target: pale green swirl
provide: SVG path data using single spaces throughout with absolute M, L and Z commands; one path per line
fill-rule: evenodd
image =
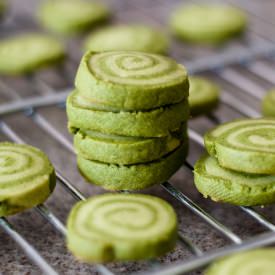
M 20 183 L 28 182 L 29 183 L 36 179 L 38 177 L 48 177 L 48 175 L 44 173 L 49 169 L 50 165 L 48 160 L 43 154 L 43 153 L 36 149 L 26 145 L 20 145 L 9 143 L 1 143 L 0 148 L 0 189 L 4 190 Z
M 150 54 L 137 52 L 106 52 L 98 54 L 92 56 L 89 63 L 91 69 L 97 77 L 107 82 L 110 82 L 118 84 L 131 85 L 156 85 L 167 84 L 167 82 L 175 82 L 186 81 L 186 72 L 184 68 L 169 58 L 154 54 Z
M 175 217 L 172 210 L 167 203 L 157 198 L 151 196 L 137 195 L 103 195 L 89 200 L 79 206 L 75 215 L 73 223 L 74 231 L 84 238 L 89 239 L 101 239 L 122 240 L 132 241 L 130 240 L 149 239 L 153 238 L 157 235 L 164 234 L 170 227 L 166 225 Z
M 266 275 L 273 275 L 275 267 L 275 249 L 259 249 L 257 250 L 245 252 L 228 257 L 215 263 L 210 267 L 206 273 L 206 275 Z

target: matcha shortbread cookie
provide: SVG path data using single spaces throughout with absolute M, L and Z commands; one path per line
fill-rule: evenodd
M 183 144 L 175 150 L 159 160 L 143 164 L 125 165 L 118 165 L 88 160 L 78 155 L 77 159 L 79 168 L 83 175 L 88 180 L 97 185 L 99 185 L 106 189 L 113 190 L 139 190 L 151 186 L 155 184 L 159 184 L 167 180 L 178 170 L 185 160 L 187 153 L 187 148 L 186 144 Z
M 150 162 L 159 159 L 163 156 L 176 149 L 180 145 L 183 140 L 187 140 L 187 126 L 185 122 L 177 131 L 172 131 L 169 135 L 159 138 L 150 138 L 134 137 L 110 135 L 92 131 L 85 131 L 79 130 L 74 137 L 74 146 L 78 155 L 80 155 L 86 159 L 99 161 L 107 163 L 120 164 L 133 164 Z
M 237 120 L 217 126 L 217 127 L 207 133 L 204 138 L 206 148 L 210 155 L 215 156 L 222 167 L 242 172 L 258 174 L 275 174 L 275 119 L 269 118 L 261 118 L 259 119 L 247 119 Z
M 66 34 L 73 34 L 85 31 L 90 29 L 90 28 L 107 19 L 109 15 L 109 11 L 107 7 L 100 3 L 93 2 L 82 0 L 74 1 L 76 0 L 46 0 L 41 6 L 38 12 L 38 18 L 43 26 L 48 29 L 55 32 Z
M 68 218 L 67 225 L 68 230 L 67 239 L 67 245 L 70 251 L 79 259 L 86 262 L 97 263 L 117 261 L 152 259 L 162 255 L 168 252 L 175 247 L 177 236 L 177 217 L 175 212 L 171 206 L 165 201 L 159 198 L 153 196 L 140 194 L 105 194 L 103 195 L 95 196 L 84 201 L 77 203 L 73 208 Z
M 275 248 L 261 248 L 263 249 L 258 249 L 239 253 L 232 255 L 222 259 L 215 262 L 206 270 L 205 275 L 265 275 L 273 275 L 275 268 Z
M 6 38 L 0 41 L 0 74 L 13 75 L 17 75 L 26 73 L 30 73 L 34 71 L 39 68 L 44 67 L 63 61 L 65 55 L 65 51 L 63 45 L 57 40 L 49 36 L 41 34 L 31 33 L 26 33 Z
M 275 89 L 274 89 L 270 91 L 269 91 L 264 98 L 262 104 L 262 112 L 264 116 L 271 117 L 275 117 Z
M 75 85 L 80 94 L 88 98 L 96 104 L 99 104 L 122 110 L 147 110 L 171 104 L 178 103 L 188 97 L 189 84 L 186 69 L 170 58 L 159 55 L 139 52 L 115 51 L 113 52 L 96 53 L 90 52 L 86 53 L 82 59 L 76 77 Z
M 236 8 L 221 4 L 191 4 L 180 7 L 175 11 L 171 18 L 171 28 L 176 35 L 183 40 L 190 42 L 206 44 L 220 44 L 232 37 L 238 35 L 243 32 L 247 24 L 245 13 Z
M 94 32 L 89 35 L 86 40 L 84 46 L 86 50 L 91 50 L 95 52 L 114 51 L 119 50 L 148 52 L 161 54 L 166 53 L 168 46 L 168 40 L 166 36 L 160 31 L 153 28 L 149 26 L 137 25 L 119 25 L 113 26 L 105 27 Z
M 53 167 L 45 154 L 39 150 L 28 145 L 22 145 L 6 142 L 1 142 L 0 145 L 0 217 L 15 214 L 24 210 L 35 206 L 44 202 L 52 192 L 55 186 L 55 172 Z
M 250 206 L 271 204 L 275 202 L 275 175 L 262 175 L 242 173 L 227 169 L 221 167 L 215 158 L 206 155 L 197 161 L 194 171 L 195 176 L 194 181 L 197 188 L 205 197 L 209 197 L 213 200 L 219 202 L 223 202 L 237 205 Z
M 190 112 L 191 116 L 197 116 L 202 114 L 206 114 L 214 110 L 217 106 L 219 102 L 219 87 L 210 81 L 204 78 L 200 77 L 196 77 L 192 76 L 194 77 L 189 77 L 190 87 L 189 94 L 189 98 Z
M 67 99 L 67 113 L 69 121 L 69 127 L 73 133 L 77 129 L 88 130 L 92 130 L 108 134 L 122 135 L 127 136 L 156 137 L 167 136 L 170 132 L 179 128 L 183 121 L 187 121 L 189 114 L 189 110 L 188 101 L 186 100 L 176 104 L 170 105 L 165 107 L 143 112 L 124 112 L 126 111 L 112 112 L 104 111 L 95 109 L 93 103 L 92 104 L 76 92 L 72 92 Z

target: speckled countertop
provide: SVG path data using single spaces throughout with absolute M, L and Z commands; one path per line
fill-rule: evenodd
M 97 274 L 94 267 L 77 262 L 66 250 L 62 236 L 34 210 L 30 210 L 8 219 L 14 226 L 45 258 L 60 274 Z M 4 121 L 26 142 L 40 148 L 46 152 L 58 170 L 87 196 L 105 192 L 100 188 L 87 184 L 77 171 L 75 157 L 51 137 L 38 127 L 32 119 L 21 114 L 14 114 L 4 117 Z M 203 199 L 193 186 L 192 174 L 187 168 L 181 168 L 173 178 L 171 182 L 212 215 L 227 226 L 244 239 L 264 231 L 262 227 L 236 207 L 214 203 L 209 200 Z M 203 251 L 208 251 L 229 244 L 227 240 L 193 213 L 174 199 L 159 185 L 143 191 L 166 199 L 173 205 L 178 214 L 181 232 Z M 105 2 L 113 9 L 113 22 L 147 22 L 154 25 L 163 25 L 171 11 L 179 1 L 151 0 L 106 0 Z M 234 2 L 249 11 L 250 21 L 250 30 L 245 38 L 241 41 L 233 41 L 225 50 L 232 51 L 241 45 L 245 46 L 249 43 L 260 42 L 261 37 L 275 41 L 275 31 L 269 21 L 275 23 L 273 12 L 275 8 L 275 4 L 273 0 L 257 1 L 241 1 L 227 1 Z M 0 274 L 41 274 L 18 247 L 4 232 L 0 229 Z M 10 13 L 13 20 L 0 28 L 1 37 L 13 32 L 39 29 L 34 20 L 36 6 L 39 1 L 33 0 L 7 0 L 11 6 Z M 60 77 L 60 68 L 38 73 L 36 77 L 43 79 L 52 86 L 56 88 L 63 88 L 73 83 L 73 77 L 78 60 L 81 54 L 81 39 L 66 40 L 74 63 L 65 65 L 63 71 L 66 81 Z M 57 183 L 57 188 L 46 204 L 56 216 L 65 222 L 69 210 L 76 201 Z M 178 59 L 188 61 L 192 59 L 215 54 L 223 49 L 208 49 L 194 48 L 175 41 L 170 54 Z M 64 109 L 56 107 L 39 108 L 39 112 L 71 142 L 71 137 L 68 133 L 66 127 L 67 120 Z M 40 94 L 40 90 L 25 79 L 2 77 L 1 80 L 14 89 L 23 97 L 27 97 Z M 228 83 L 224 82 L 211 72 L 206 75 L 216 80 L 225 90 L 230 92 L 259 111 L 259 102 L 243 94 L 241 90 Z M 117 274 L 128 274 L 133 271 L 146 270 L 148 266 L 147 262 L 135 263 L 111 264 L 107 266 Z M 162 262 L 171 263 L 177 263 L 192 256 L 186 248 L 178 247 L 174 252 L 161 259 Z M 244 76 L 254 81 L 264 89 L 271 88 L 271 83 L 266 82 L 241 67 L 236 66 L 232 68 Z M 214 125 L 208 118 L 200 118 L 191 121 L 190 126 L 202 134 Z M 216 112 L 216 116 L 222 121 L 241 116 L 222 104 Z M 199 146 L 192 142 L 191 143 L 189 160 L 193 163 L 203 151 Z M 12 95 L 6 88 L 0 87 L 0 99 L 2 103 L 12 99 Z M 274 206 L 258 210 L 275 223 Z M 275 65 L 269 60 L 264 60 L 265 63 L 275 69 Z M 5 136 L 0 134 L 0 140 L 7 140 Z M 198 270 L 195 274 L 201 274 Z M 257 16 L 253 15 L 256 10 Z

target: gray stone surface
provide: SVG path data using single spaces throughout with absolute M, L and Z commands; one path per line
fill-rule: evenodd
M 29 242 L 33 244 L 54 268 L 62 274 L 96 274 L 95 267 L 77 262 L 66 249 L 64 239 L 54 230 L 52 226 L 33 209 L 12 217 L 8 219 L 14 226 Z M 87 184 L 77 171 L 74 155 L 68 151 L 38 126 L 32 118 L 20 113 L 3 117 L 4 121 L 26 142 L 40 148 L 47 153 L 57 169 L 87 196 L 105 192 L 100 188 Z M 236 207 L 214 203 L 203 198 L 194 188 L 192 174 L 187 168 L 183 168 L 172 178 L 171 182 L 217 219 L 233 230 L 236 234 L 245 239 L 264 231 L 262 227 Z M 204 251 L 208 251 L 229 244 L 227 240 L 189 210 L 174 199 L 160 186 L 156 186 L 143 192 L 156 195 L 165 199 L 171 203 L 177 211 L 180 222 L 180 231 L 196 245 Z M 113 8 L 113 22 L 147 22 L 154 25 L 164 25 L 171 10 L 181 1 L 147 0 L 105 0 Z M 256 43 L 263 37 L 275 40 L 274 28 L 268 23 L 275 20 L 271 11 L 275 8 L 274 1 L 236 1 L 231 1 L 249 11 L 251 24 L 250 30 L 244 40 L 231 42 L 224 50 L 233 50 L 241 45 L 244 46 L 248 43 Z M 18 246 L 0 229 L 0 274 L 42 274 L 39 270 L 30 262 Z M 39 1 L 33 0 L 11 0 L 10 18 L 0 29 L 0 37 L 23 30 L 39 30 L 39 26 L 35 22 L 35 10 Z M 38 73 L 35 77 L 43 79 L 52 86 L 56 88 L 64 87 L 72 83 L 74 73 L 81 51 L 81 38 L 67 41 L 72 62 L 66 65 L 63 72 L 67 80 L 63 80 L 60 74 L 60 69 Z M 65 223 L 69 210 L 76 201 L 57 183 L 57 188 L 46 204 L 53 213 Z M 223 50 L 221 49 L 203 49 L 182 44 L 174 40 L 170 53 L 179 60 L 189 61 L 193 58 L 212 55 Z M 67 120 L 64 109 L 53 106 L 39 109 L 39 113 L 44 117 L 71 142 L 71 137 L 68 133 L 66 127 Z M 17 91 L 20 96 L 25 97 L 41 94 L 41 90 L 35 86 L 33 82 L 20 78 L 3 77 L 0 79 Z M 208 73 L 207 76 L 216 80 L 224 90 L 229 91 L 244 102 L 259 110 L 259 102 L 244 94 L 238 87 L 238 82 L 235 87 L 221 80 L 214 73 Z M 128 274 L 135 271 L 145 270 L 149 268 L 148 263 L 144 262 L 138 263 L 121 263 L 107 265 L 111 270 L 118 274 Z M 160 261 L 169 264 L 180 262 L 191 257 L 187 249 L 178 246 L 175 251 L 160 259 Z M 191 126 L 202 134 L 214 125 L 208 118 L 198 118 L 190 122 Z M 222 121 L 241 116 L 222 104 L 215 114 Z M 271 88 L 271 84 L 263 81 L 242 68 L 235 66 L 239 73 L 255 81 L 265 89 Z M 189 160 L 193 163 L 204 150 L 191 141 Z M 263 209 L 257 209 L 266 215 L 271 221 L 275 222 L 274 207 L 270 206 Z M 2 103 L 12 99 L 12 95 L 7 90 L 0 87 L 0 99 Z M 0 135 L 0 140 L 8 140 L 4 135 Z M 257 16 L 252 15 L 257 12 Z M 272 62 L 270 66 L 275 66 Z

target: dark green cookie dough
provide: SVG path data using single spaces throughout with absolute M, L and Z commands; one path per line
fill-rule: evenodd
M 113 190 L 139 190 L 153 185 L 162 183 L 166 181 L 178 170 L 185 160 L 187 153 L 187 147 L 185 143 L 176 150 L 159 160 L 144 164 L 128 165 L 120 165 L 110 164 L 94 161 L 87 160 L 78 155 L 77 162 L 78 160 L 78 166 L 81 172 L 87 179 L 89 181 L 106 189 Z
M 275 174 L 275 119 L 269 118 L 261 118 L 259 119 L 245 119 L 237 120 L 227 123 L 218 126 L 207 133 L 204 138 L 206 148 L 210 155 L 217 158 L 218 162 L 222 167 L 242 172 L 257 174 Z
M 79 130 L 74 137 L 74 146 L 78 155 L 79 155 L 86 159 L 99 161 L 107 163 L 118 164 L 134 164 L 150 162 L 159 159 L 163 156 L 176 149 L 180 145 L 183 140 L 187 140 L 187 126 L 185 122 L 181 128 L 176 131 L 172 132 L 167 136 L 159 138 L 153 138 L 131 137 L 124 136 L 108 135 L 92 131 L 83 131 Z
M 273 275 L 275 268 L 275 248 L 262 248 L 259 249 L 238 253 L 219 260 L 213 263 L 206 271 L 205 275 L 266 275 Z
M 107 7 L 99 2 L 99 3 L 82 0 L 46 0 L 39 9 L 38 14 L 38 18 L 43 26 L 48 29 L 55 32 L 66 34 L 73 34 L 81 32 L 88 30 L 92 27 L 103 21 L 104 21 L 108 18 L 109 14 Z
M 45 154 L 39 150 L 28 145 L 22 145 L 6 142 L 1 142 L 0 145 L 0 217 L 18 213 L 42 203 L 47 199 L 52 192 L 55 186 L 55 170 Z
M 112 52 L 96 53 L 90 52 L 86 53 L 82 59 L 76 77 L 75 85 L 79 93 L 88 98 L 96 104 L 99 104 L 122 110 L 148 110 L 167 105 L 177 103 L 188 97 L 189 84 L 186 69 L 170 58 L 159 55 L 139 52 L 128 51 L 116 51 Z
M 67 112 L 69 123 L 69 127 L 73 133 L 75 129 L 92 130 L 108 134 L 112 134 L 124 136 L 156 137 L 168 136 L 170 132 L 179 128 L 183 121 L 188 120 L 189 110 L 188 102 L 184 101 L 176 104 L 165 107 L 143 112 L 127 112 L 123 111 L 117 112 L 108 112 L 94 109 L 94 106 L 80 96 L 79 96 L 77 92 L 72 92 L 67 99 Z
M 275 89 L 274 89 L 270 91 L 269 91 L 264 98 L 262 104 L 262 112 L 264 116 L 271 117 L 275 117 Z
M 168 46 L 168 40 L 166 36 L 160 31 L 153 28 L 149 26 L 139 25 L 118 25 L 116 26 L 111 26 L 105 27 L 94 32 L 90 34 L 87 38 L 85 42 L 85 49 L 90 50 L 96 52 L 113 51 L 117 50 L 134 51 L 139 51 L 146 52 L 157 53 L 161 54 L 166 53 Z
M 33 33 L 26 33 L 6 38 L 0 41 L 0 74 L 13 75 L 17 75 L 32 72 L 39 68 L 54 64 L 59 62 L 63 60 L 65 55 L 65 51 L 63 45 L 57 40 L 49 36 L 41 34 Z
M 246 28 L 247 22 L 244 12 L 236 8 L 222 4 L 191 4 L 180 7 L 172 14 L 171 21 L 171 26 L 173 33 L 183 40 L 190 42 L 206 44 L 219 44 L 243 32 Z
M 205 197 L 209 197 L 213 200 L 219 202 L 224 202 L 237 205 L 249 206 L 270 204 L 275 202 L 275 175 L 262 175 L 242 173 L 227 169 L 221 167 L 215 158 L 206 155 L 197 161 L 194 171 L 194 181 L 197 188 Z
M 212 82 L 204 78 L 200 77 L 196 77 L 192 76 L 193 77 L 189 77 L 190 88 L 189 93 L 189 100 L 190 112 L 191 116 L 196 116 L 209 113 L 214 110 L 217 106 L 219 102 L 219 87 Z
M 166 253 L 175 247 L 177 238 L 177 219 L 176 214 L 171 205 L 160 198 L 148 195 L 138 194 L 103 194 L 105 195 L 94 196 L 84 201 L 77 203 L 73 208 L 70 213 L 67 224 L 68 231 L 67 236 L 67 244 L 70 251 L 78 258 L 86 262 L 97 263 L 126 260 L 130 260 L 153 259 Z

